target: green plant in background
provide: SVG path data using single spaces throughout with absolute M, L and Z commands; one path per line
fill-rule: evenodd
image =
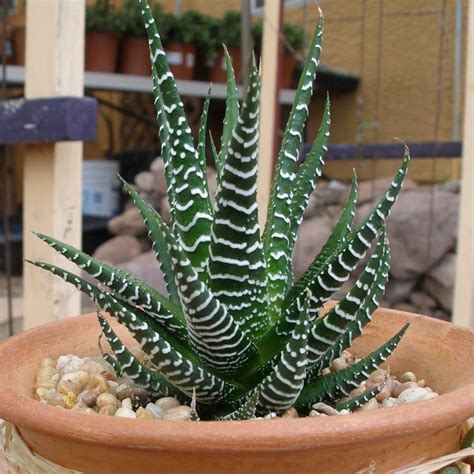
M 376 387 L 344 403 L 336 402 L 366 379 L 369 373 L 392 353 L 406 330 L 406 326 L 372 353 L 339 372 L 326 374 L 325 368 L 349 346 L 370 320 L 384 290 L 389 271 L 389 248 L 384 229 L 384 222 L 398 194 L 407 170 L 409 155 L 406 149 L 401 167 L 387 192 L 364 221 L 353 229 L 352 223 L 356 206 L 356 179 L 354 175 L 350 194 L 333 233 L 300 279 L 294 283 L 291 260 L 298 226 L 321 171 L 329 137 L 330 105 L 327 99 L 319 132 L 305 161 L 298 167 L 299 153 L 321 49 L 324 22 L 321 16 L 312 40 L 279 152 L 266 225 L 261 238 L 257 214 L 256 186 L 258 146 L 260 78 L 254 63 L 251 69 L 246 99 L 240 108 L 230 58 L 226 55 L 228 75 L 226 109 L 220 152 L 213 152 L 218 179 L 217 203 L 212 207 L 207 183 L 205 146 L 210 96 L 205 100 L 198 141 L 195 145 L 150 9 L 144 0 L 140 0 L 150 42 L 155 100 L 173 223 L 171 231 L 155 211 L 128 184 L 123 183 L 143 216 L 167 285 L 168 298 L 131 275 L 92 258 L 67 244 L 41 234 L 35 235 L 100 282 L 97 286 L 76 275 L 48 263 L 32 262 L 73 284 L 129 329 L 152 363 L 151 367 L 141 364 L 122 343 L 104 317 L 99 316 L 100 325 L 113 353 L 104 355 L 117 370 L 157 395 L 171 395 L 188 402 L 194 394 L 200 418 L 243 419 L 270 412 L 280 413 L 295 405 L 303 414 L 315 401 L 336 404 L 336 409 L 355 409 L 377 394 L 381 387 Z M 324 313 L 323 305 L 342 285 L 376 240 L 375 251 L 355 284 L 340 302 Z
M 220 44 L 224 43 L 228 48 L 240 48 L 241 40 L 241 13 L 237 11 L 227 11 L 223 17 L 220 22 L 220 33 L 219 38 Z
M 86 7 L 86 15 L 85 19 L 86 25 L 86 31 L 97 32 L 105 32 L 116 33 L 121 31 L 120 19 L 120 15 L 118 11 L 110 7 L 109 0 L 96 0 L 95 4 Z
M 127 36 L 142 37 L 146 37 L 146 31 L 143 24 L 143 19 L 140 6 L 136 0 L 124 0 L 122 9 L 118 13 L 122 33 Z M 164 42 L 168 39 L 169 34 L 173 21 L 173 15 L 165 12 L 159 3 L 151 2 L 150 3 L 156 23 L 161 32 Z

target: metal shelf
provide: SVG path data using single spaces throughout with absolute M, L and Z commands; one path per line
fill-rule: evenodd
M 145 76 L 90 72 L 85 71 L 85 89 L 124 92 L 151 93 L 152 89 L 151 79 Z M 177 80 L 178 89 L 181 95 L 191 97 L 206 97 L 209 87 L 209 83 L 203 81 Z M 24 67 L 9 65 L 7 68 L 7 83 L 11 85 L 23 85 L 25 76 L 24 71 Z M 226 95 L 226 85 L 220 83 L 212 85 L 212 98 L 217 99 L 225 99 Z M 280 100 L 281 104 L 292 104 L 294 99 L 295 94 L 295 90 L 283 89 L 280 94 Z M 239 97 L 242 97 L 242 91 L 240 86 L 238 89 Z

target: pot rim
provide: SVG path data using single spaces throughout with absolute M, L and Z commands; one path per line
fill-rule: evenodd
M 44 404 L 1 385 L 0 373 L 0 416 L 18 428 L 51 436 L 64 438 L 84 444 L 96 444 L 126 448 L 141 447 L 145 449 L 156 448 L 162 450 L 186 452 L 201 451 L 258 451 L 291 450 L 297 445 L 299 450 L 327 446 L 345 445 L 389 437 L 394 438 L 408 432 L 414 434 L 428 430 L 440 430 L 460 424 L 474 414 L 474 382 L 430 400 L 412 404 L 334 417 L 320 417 L 312 418 L 233 421 L 205 421 L 197 423 L 190 423 L 171 421 L 139 420 L 93 415 L 67 410 Z M 35 331 L 46 330 L 53 327 L 57 330 L 74 323 L 80 317 L 83 321 L 97 316 L 93 313 L 37 327 L 12 337 L 0 343 L 0 352 L 14 349 L 15 345 L 28 341 L 28 337 Z M 428 319 L 430 324 L 439 325 L 440 330 L 450 328 L 465 331 L 473 330 L 424 316 L 392 310 L 382 309 L 383 314 L 400 318 L 400 322 L 421 318 Z M 433 418 L 436 422 L 433 429 Z

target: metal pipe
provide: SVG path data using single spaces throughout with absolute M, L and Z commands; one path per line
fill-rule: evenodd
M 456 0 L 455 21 L 454 55 L 454 67 L 453 90 L 453 104 L 452 108 L 453 112 L 452 123 L 452 141 L 459 141 L 460 137 L 461 117 L 461 102 L 462 80 L 462 39 L 463 17 L 463 0 Z

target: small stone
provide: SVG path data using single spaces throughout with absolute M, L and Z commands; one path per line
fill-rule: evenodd
M 71 393 L 77 395 L 86 388 L 90 380 L 90 375 L 84 371 L 80 370 L 75 372 L 67 373 L 59 380 L 57 387 L 57 391 L 64 394 Z
M 374 398 L 372 398 L 366 403 L 357 409 L 357 411 L 368 411 L 376 409 L 378 409 L 378 404 L 376 399 Z
M 101 414 L 110 416 L 114 416 L 118 409 L 117 407 L 109 405 L 108 405 L 98 409 L 98 414 Z
M 78 397 L 87 407 L 91 407 L 91 408 L 95 406 L 99 395 L 97 392 L 89 391 L 85 391 Z
M 281 416 L 281 418 L 298 418 L 299 416 L 297 410 L 293 407 L 288 410 L 284 412 Z
M 390 390 L 387 388 L 389 387 L 384 386 L 381 390 L 376 396 L 375 398 L 379 403 L 390 397 Z
M 319 411 L 315 410 L 311 410 L 309 414 L 310 417 L 327 417 L 328 415 L 324 413 L 320 413 Z
M 385 370 L 379 368 L 379 369 L 374 370 L 369 376 L 368 380 L 377 384 L 384 382 L 385 379 L 387 374 Z
M 326 375 L 331 373 L 331 369 L 328 367 L 327 367 L 323 369 L 321 373 L 323 374 L 321 375 Z
M 191 419 L 192 411 L 190 407 L 186 406 L 177 406 L 167 409 L 163 416 L 163 420 L 186 421 Z
M 338 357 L 331 362 L 330 367 L 334 372 L 339 371 L 347 367 L 347 362 L 345 358 L 343 357 Z
M 125 400 L 123 399 L 131 398 L 133 395 L 133 383 L 131 382 L 125 382 L 127 383 L 121 382 L 123 383 L 119 383 L 118 387 L 116 388 L 115 393 L 116 397 L 120 400 Z
M 48 357 L 41 360 L 40 367 L 43 368 L 47 367 L 51 367 L 55 368 L 56 366 L 56 361 L 50 357 Z
M 148 402 L 150 397 L 149 392 L 145 389 L 141 387 L 137 386 L 135 386 L 132 391 L 132 397 L 133 401 L 139 405 L 146 405 Z
M 413 403 L 424 400 L 428 393 L 433 393 L 426 390 L 428 389 L 416 386 L 411 388 L 407 388 L 406 390 L 402 391 L 398 397 L 399 402 L 403 404 L 408 404 Z
M 148 410 L 144 409 L 146 408 L 139 407 L 136 412 L 136 417 L 140 419 L 149 419 L 153 420 L 154 418 L 153 414 Z
M 364 387 L 357 387 L 350 392 L 350 396 L 351 398 L 356 397 L 363 394 L 365 391 Z
M 46 400 L 49 405 L 56 406 L 62 406 L 63 402 L 63 396 L 54 390 L 52 390 L 50 394 L 47 396 Z
M 133 410 L 128 408 L 120 407 L 121 408 L 117 409 L 114 415 L 115 417 L 132 418 L 137 418 L 137 416 Z
M 158 419 L 159 420 L 163 419 L 164 411 L 152 403 L 148 403 L 146 406 L 146 410 L 147 410 L 153 415 L 154 419 Z
M 163 411 L 165 412 L 173 408 L 181 406 L 180 405 L 180 403 L 176 398 L 172 397 L 163 397 L 157 400 L 156 399 L 155 405 Z
M 390 407 L 395 406 L 399 404 L 398 399 L 391 397 L 384 399 L 381 403 L 382 407 L 387 408 L 385 407 Z
M 400 382 L 404 383 L 405 382 L 415 382 L 418 380 L 413 372 L 404 372 L 400 377 Z
M 147 171 L 142 171 L 137 174 L 134 179 L 135 184 L 139 191 L 149 192 L 153 191 L 155 179 L 154 173 Z
M 272 412 L 270 413 L 269 413 L 262 418 L 267 419 L 272 419 L 277 418 L 277 417 L 276 413 Z
M 40 387 L 36 389 L 35 394 L 35 398 L 40 401 L 47 401 L 48 397 L 52 394 L 56 393 L 56 391 L 52 388 L 51 388 Z
M 91 374 L 98 375 L 102 377 L 107 380 L 116 380 L 117 376 L 112 366 L 107 362 L 101 358 L 91 358 L 85 362 L 82 367 L 82 370 L 84 370 Z
M 72 409 L 75 405 L 76 407 L 77 399 L 76 395 L 72 392 L 67 392 L 69 393 L 64 393 L 62 396 L 61 406 L 62 406 L 67 409 Z
M 419 387 L 426 387 L 426 383 L 424 379 L 422 379 L 417 382 L 417 383 Z
M 132 403 L 130 398 L 128 398 L 121 401 L 121 407 L 126 408 L 132 410 L 133 410 Z
M 96 406 L 100 409 L 104 407 L 109 406 L 115 407 L 115 409 L 116 409 L 121 406 L 120 402 L 116 397 L 109 393 L 103 393 L 99 395 L 98 396 L 96 400 Z
M 108 392 L 108 385 L 105 379 L 105 378 L 100 375 L 95 374 L 91 374 L 93 375 L 90 375 L 90 379 L 88 385 L 89 390 L 96 392 L 98 394 Z
M 408 389 L 419 387 L 418 386 L 416 382 L 404 382 L 394 388 L 391 395 L 398 398 L 401 393 Z

